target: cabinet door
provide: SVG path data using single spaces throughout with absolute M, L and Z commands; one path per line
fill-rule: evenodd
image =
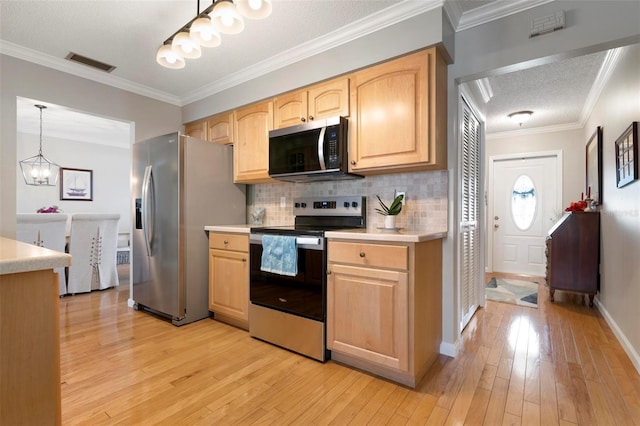
M 274 99 L 274 128 L 282 128 L 301 124 L 307 121 L 307 90 L 282 94 Z
M 207 123 L 203 120 L 185 125 L 185 134 L 189 136 L 203 140 L 207 140 Z
M 321 119 L 336 116 L 349 116 L 349 79 L 345 78 L 337 80 L 333 80 L 323 84 L 316 85 L 308 89 L 308 120 Z
M 234 182 L 241 183 L 275 182 L 268 175 L 268 131 L 272 130 L 273 118 L 273 102 L 266 102 L 235 110 L 234 131 L 235 140 L 234 147 Z
M 408 354 L 409 345 L 408 319 L 409 315 L 408 298 L 408 273 L 371 268 L 353 267 L 330 262 L 327 289 L 327 345 L 330 349 L 390 368 L 405 372 L 409 370 Z
M 209 309 L 213 312 L 243 321 L 248 322 L 248 307 L 249 301 L 248 288 L 249 284 L 248 261 L 248 253 L 227 251 L 214 249 L 209 249 Z
M 226 113 L 215 116 L 207 120 L 207 136 L 209 141 L 222 144 L 233 144 L 233 113 Z
M 446 86 L 439 89 L 445 93 L 437 93 L 440 98 L 436 99 L 436 61 L 442 66 L 442 60 L 438 59 L 435 49 L 429 49 L 354 73 L 351 77 L 351 104 L 352 112 L 350 127 L 350 171 L 357 172 L 392 170 L 397 171 L 423 170 L 446 166 L 446 130 L 446 102 L 443 109 L 442 100 L 446 97 Z M 442 109 L 441 116 L 436 116 L 437 108 Z M 441 139 L 436 147 L 436 136 Z

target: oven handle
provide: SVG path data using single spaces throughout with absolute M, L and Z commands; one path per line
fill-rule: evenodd
M 302 236 L 296 236 L 296 244 L 298 248 L 316 250 L 324 250 L 324 238 L 320 237 Z M 250 244 L 262 244 L 262 236 L 265 234 L 250 234 Z

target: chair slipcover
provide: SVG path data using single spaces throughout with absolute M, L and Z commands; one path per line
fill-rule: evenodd
M 16 240 L 61 252 L 65 252 L 66 237 L 65 237 L 68 215 L 59 213 L 18 213 L 17 217 Z M 58 273 L 59 281 L 59 295 L 63 295 L 67 293 L 64 267 L 60 267 L 53 270 Z
M 119 214 L 72 214 L 69 248 L 69 252 L 72 257 L 72 264 L 69 268 L 69 275 L 68 292 L 73 294 L 112 287 L 119 285 L 116 259 L 117 255 L 118 228 Z

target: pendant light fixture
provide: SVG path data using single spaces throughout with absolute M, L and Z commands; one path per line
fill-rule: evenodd
M 39 186 L 56 186 L 59 174 L 59 165 L 47 159 L 42 153 L 42 120 L 43 110 L 48 107 L 39 104 L 33 105 L 40 110 L 40 128 L 39 153 L 35 156 L 26 159 L 19 162 L 25 183 L 28 185 Z
M 185 59 L 192 59 L 199 58 L 202 53 L 201 47 L 215 47 L 221 44 L 220 33 L 229 34 L 237 34 L 244 29 L 244 17 L 251 19 L 262 19 L 268 17 L 272 11 L 272 0 L 213 0 L 212 4 L 201 12 L 198 0 L 197 5 L 197 15 L 190 21 L 169 37 L 157 51 L 156 59 L 159 64 L 169 69 L 180 69 L 185 67 L 186 63 Z

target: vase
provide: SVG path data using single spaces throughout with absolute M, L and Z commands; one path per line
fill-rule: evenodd
M 394 215 L 386 215 L 384 219 L 384 228 L 388 229 L 392 229 L 396 228 L 396 216 Z

